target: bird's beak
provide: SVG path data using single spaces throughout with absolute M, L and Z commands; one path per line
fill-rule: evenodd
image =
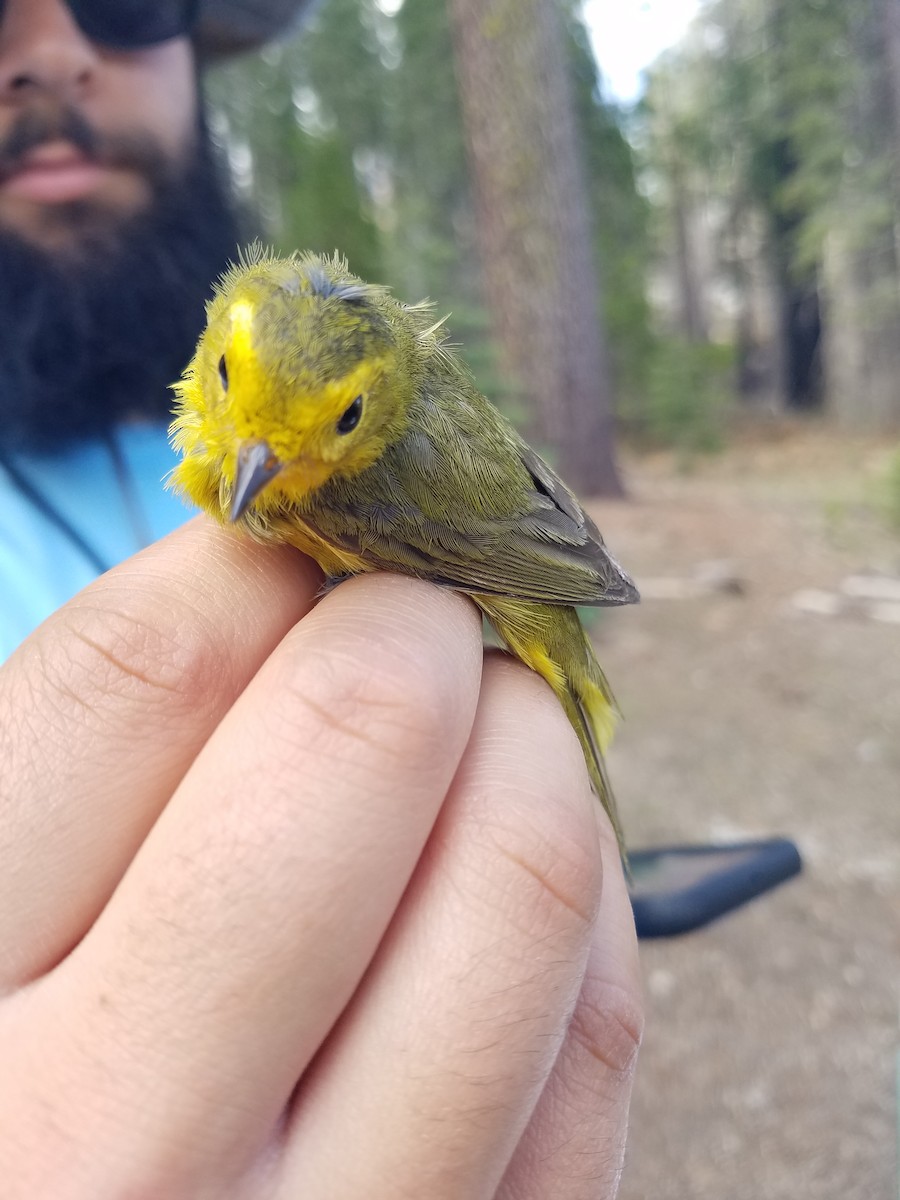
M 244 441 L 239 449 L 233 490 L 228 520 L 233 523 L 239 519 L 262 490 L 281 471 L 282 465 L 265 440 Z

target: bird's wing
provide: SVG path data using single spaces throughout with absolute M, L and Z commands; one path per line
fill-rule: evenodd
M 637 601 L 637 588 L 608 551 L 597 528 L 570 490 L 538 455 L 504 428 L 502 441 L 481 438 L 447 452 L 442 441 L 416 431 L 386 453 L 373 468 L 352 480 L 326 486 L 313 512 L 305 511 L 303 517 L 324 539 L 366 560 L 375 568 L 410 574 L 465 591 L 569 605 L 620 605 Z

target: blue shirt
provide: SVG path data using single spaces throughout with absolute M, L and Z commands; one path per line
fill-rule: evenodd
M 99 564 L 28 497 L 0 463 L 0 663 L 45 618 L 95 578 L 102 567 L 112 566 L 183 523 L 192 514 L 183 501 L 164 488 L 164 478 L 177 463 L 164 426 L 133 424 L 120 428 L 115 435 L 120 464 L 104 439 L 82 441 L 62 453 L 52 455 L 8 454 L 9 461 L 25 482 L 71 526 L 99 560 Z

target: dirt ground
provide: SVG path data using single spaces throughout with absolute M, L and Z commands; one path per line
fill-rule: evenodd
M 891 533 L 870 504 L 890 449 L 886 444 L 843 440 L 812 430 L 776 426 L 744 437 L 733 448 L 681 475 L 669 456 L 627 460 L 631 504 L 594 506 L 608 544 L 638 581 L 690 576 L 697 563 L 728 558 L 744 585 L 744 593 L 657 600 L 605 616 L 597 630 L 600 654 L 626 716 L 609 762 L 632 846 L 786 835 L 796 839 L 806 864 L 802 876 L 704 930 L 676 940 L 643 944 L 648 1019 L 620 1200 L 896 1200 L 897 1190 L 895 1082 L 900 961 L 900 626 L 851 614 L 832 618 L 796 611 L 790 599 L 801 588 L 836 590 L 848 574 L 871 571 L 900 575 L 900 535 Z

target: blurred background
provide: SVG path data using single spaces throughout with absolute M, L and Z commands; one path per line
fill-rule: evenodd
M 886 1200 L 897 1195 L 895 1101 L 900 925 L 900 7 L 897 0 L 584 0 L 323 0 L 294 37 L 207 74 L 212 129 L 264 239 L 281 248 L 341 249 L 357 274 L 391 284 L 406 301 L 433 298 L 485 390 L 587 497 L 610 546 L 643 589 L 642 606 L 596 618 L 591 628 L 626 717 L 610 761 L 628 837 L 635 846 L 785 834 L 797 840 L 807 865 L 802 877 L 698 934 L 643 946 L 649 1015 L 622 1195 L 626 1200 Z

